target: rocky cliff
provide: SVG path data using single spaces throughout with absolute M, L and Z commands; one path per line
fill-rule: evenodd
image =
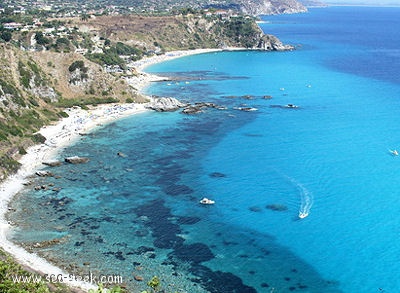
M 307 8 L 299 2 L 295 0 L 254 0 L 250 1 L 242 0 L 237 0 L 240 8 L 241 12 L 251 15 L 258 15 L 281 14 L 285 14 L 306 12 Z

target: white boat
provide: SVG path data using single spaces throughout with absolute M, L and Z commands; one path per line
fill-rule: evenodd
M 396 156 L 399 155 L 398 151 L 396 150 L 388 150 L 390 151 L 392 155 Z
M 304 212 L 299 212 L 299 218 L 301 218 L 302 219 L 307 217 L 308 215 L 308 213 Z
M 216 202 L 212 200 L 204 197 L 204 198 L 200 200 L 200 203 L 203 204 L 210 205 L 215 203 Z

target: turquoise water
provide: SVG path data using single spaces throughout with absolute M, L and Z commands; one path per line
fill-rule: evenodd
M 308 14 L 265 17 L 261 26 L 265 31 L 278 35 L 285 43 L 302 44 L 294 52 L 223 52 L 186 57 L 150 67 L 148 71 L 179 77 L 177 82 L 158 83 L 146 90 L 150 94 L 174 96 L 183 100 L 215 102 L 228 110 L 207 109 L 203 114 L 190 116 L 177 113 L 146 113 L 116 122 L 93 133 L 78 143 L 65 149 L 61 156 L 78 155 L 91 157 L 88 164 L 76 166 L 65 165 L 51 170 L 63 177 L 39 179 L 63 189 L 22 193 L 12 206 L 18 211 L 9 215 L 18 225 L 13 235 L 15 241 L 28 244 L 47 239 L 67 236 L 62 243 L 35 251 L 66 267 L 69 261 L 85 272 L 88 268 L 82 264 L 90 261 L 90 269 L 102 273 L 122 274 L 132 293 L 146 289 L 146 283 L 133 280 L 133 276 L 140 275 L 147 279 L 158 274 L 167 291 L 206 292 L 384 292 L 397 292 L 400 285 L 397 258 L 400 252 L 398 220 L 399 160 L 388 151 L 399 147 L 400 104 L 399 39 L 398 31 L 400 8 L 341 8 L 314 9 Z M 197 202 L 205 196 L 217 201 L 213 206 L 202 206 Z M 259 110 L 251 112 L 235 110 L 245 105 Z M 299 211 L 308 212 L 308 217 L 299 220 Z M 286 104 L 296 104 L 299 108 L 286 108 Z M 122 151 L 127 157 L 116 156 Z

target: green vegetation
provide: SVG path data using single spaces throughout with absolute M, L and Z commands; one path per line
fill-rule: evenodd
M 43 34 L 43 32 L 39 31 L 40 32 L 36 32 L 35 37 L 35 41 L 36 39 L 37 44 L 42 45 L 46 45 L 52 42 L 51 41 L 50 39 L 45 37 Z
M 71 78 L 69 82 L 73 84 L 74 84 L 77 82 L 85 80 L 89 78 L 88 72 L 89 68 L 85 66 L 84 61 L 80 60 L 76 60 L 78 61 L 74 61 L 68 68 L 70 73 L 77 71 L 75 70 L 79 70 L 79 76 L 75 76 L 72 78 Z
M 110 97 L 105 98 L 89 97 L 84 97 L 86 98 L 78 99 L 60 99 L 56 104 L 55 102 L 55 106 L 63 108 L 67 108 L 75 106 L 79 106 L 83 107 L 87 105 L 97 105 L 101 104 L 118 103 L 119 101 L 120 100 Z
M 0 35 L 0 37 L 3 41 L 7 42 L 11 41 L 12 37 L 12 33 L 9 31 L 2 31 Z
M 80 60 L 76 60 L 78 61 L 74 61 L 68 68 L 69 72 L 73 72 L 78 69 L 83 72 L 86 73 L 88 69 L 86 66 L 85 68 L 84 61 Z
M 4 155 L 0 156 L 0 167 L 5 169 L 12 174 L 13 173 L 17 172 L 17 171 L 21 164 L 14 159 L 10 157 L 7 155 Z
M 139 49 L 125 44 L 121 42 L 117 42 L 116 44 L 107 49 L 105 48 L 103 49 L 103 53 L 90 53 L 85 56 L 92 61 L 101 65 L 117 65 L 122 68 L 126 68 L 126 62 L 119 56 L 130 56 L 130 59 L 134 61 L 141 59 L 145 53 Z
M 126 293 L 128 292 L 124 289 L 120 287 L 117 286 L 107 290 L 108 293 Z M 91 289 L 87 292 L 90 293 L 102 293 L 104 292 L 103 288 L 104 289 L 102 284 L 99 284 L 97 290 Z
M 68 293 L 73 292 L 64 285 L 59 283 L 53 283 L 50 291 L 50 289 L 39 274 L 32 273 L 25 270 L 18 264 L 6 253 L 0 248 L 0 292 L 5 293 L 51 293 L 49 292 L 58 293 Z M 20 280 L 25 280 L 25 282 L 17 282 L 17 277 Z M 112 291 L 111 292 L 118 293 L 123 291 Z

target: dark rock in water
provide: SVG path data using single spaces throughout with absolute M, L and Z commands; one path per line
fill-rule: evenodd
M 184 225 L 192 225 L 198 223 L 201 219 L 197 217 L 180 217 L 177 222 L 179 223 L 177 224 Z
M 234 109 L 242 111 L 249 112 L 257 111 L 259 109 L 252 107 L 234 107 Z
M 141 246 L 137 248 L 134 252 L 134 254 L 139 255 L 145 254 L 147 252 L 154 252 L 155 250 L 155 249 L 151 247 Z
M 218 172 L 214 172 L 208 175 L 213 178 L 221 178 L 226 177 L 226 175 L 222 173 Z
M 116 252 L 115 251 L 114 255 L 117 259 L 122 261 L 126 259 L 123 255 L 124 254 L 120 251 Z
M 73 164 L 78 164 L 87 163 L 89 160 L 90 159 L 86 157 L 72 156 L 73 157 L 69 157 L 65 158 L 65 162 Z
M 149 231 L 145 229 L 140 229 L 135 231 L 135 235 L 141 237 L 147 236 L 149 233 Z
M 60 165 L 64 164 L 60 161 L 44 161 L 46 162 L 42 162 L 42 164 L 52 167 L 62 166 Z
M 174 234 L 164 234 L 157 238 L 153 241 L 154 246 L 158 248 L 169 249 L 177 246 L 181 246 L 184 242 L 184 239 L 181 237 L 177 236 Z
M 299 109 L 300 107 L 296 105 L 292 104 L 288 104 L 286 105 L 270 105 L 270 108 L 275 108 L 290 109 Z
M 195 263 L 199 263 L 213 259 L 215 257 L 214 255 L 208 247 L 207 245 L 200 243 L 195 243 L 193 244 L 187 245 L 183 245 L 179 247 L 176 247 L 174 251 L 174 255 L 183 261 L 187 261 Z
M 144 216 L 149 219 L 145 223 L 147 227 L 149 227 L 152 232 L 153 237 L 155 238 L 153 242 L 154 246 L 158 248 L 167 248 L 167 249 L 182 245 L 185 240 L 181 237 L 176 235 L 182 232 L 179 225 L 172 223 L 169 219 L 172 215 L 169 208 L 165 207 L 163 200 L 155 200 L 145 205 L 140 206 L 135 209 L 136 214 L 140 217 Z
M 51 172 L 43 170 L 39 170 L 38 172 L 37 170 L 35 174 L 38 176 L 43 177 L 52 177 L 54 176 Z
M 190 105 L 186 107 L 182 110 L 182 113 L 187 114 L 195 114 L 203 112 L 202 110 L 206 108 L 218 108 L 218 106 L 216 104 L 207 102 L 196 102 L 195 105 Z
M 201 108 L 199 107 L 193 106 L 189 106 L 185 108 L 182 111 L 182 113 L 187 114 L 196 114 L 201 113 L 203 112 Z
M 249 210 L 253 212 L 260 212 L 263 210 L 259 207 L 255 206 L 251 207 L 249 207 Z
M 284 211 L 288 210 L 287 206 L 280 204 L 269 204 L 271 205 L 267 205 L 266 208 L 274 211 Z
M 261 286 L 262 288 L 266 288 L 270 287 L 269 284 L 265 283 L 262 283 Z

